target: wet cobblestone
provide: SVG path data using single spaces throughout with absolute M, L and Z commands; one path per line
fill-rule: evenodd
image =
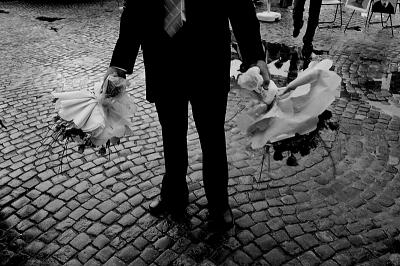
M 318 29 L 313 47 L 321 53 L 316 57 L 333 59 L 335 71 L 343 78 L 341 97 L 330 108 L 341 125 L 339 134 L 323 134 L 327 149 L 320 147 L 307 156 L 298 160 L 299 166 L 289 167 L 280 161 L 271 161 L 270 169 L 264 170 L 259 181 L 254 181 L 259 174 L 262 154 L 247 151 L 247 139 L 241 135 L 232 118 L 245 104 L 233 92 L 229 98 L 226 129 L 230 179 L 229 184 L 230 201 L 236 221 L 235 229 L 223 236 L 210 236 L 204 228 L 207 215 L 201 177 L 201 152 L 197 133 L 192 118 L 188 132 L 189 162 L 188 177 L 190 192 L 190 224 L 183 226 L 149 216 L 145 208 L 159 192 L 163 166 L 160 126 L 154 106 L 145 101 L 144 68 L 141 53 L 130 79 L 130 93 L 135 95 L 138 111 L 134 121 L 133 135 L 123 140 L 106 160 L 90 150 L 81 155 L 72 148 L 64 160 L 63 173 L 58 173 L 59 155 L 52 153 L 38 159 L 36 151 L 55 113 L 49 95 L 53 90 L 71 90 L 98 84 L 107 68 L 118 33 L 120 10 L 118 1 L 49 4 L 38 2 L 9 1 L 0 3 L 0 46 L 7 48 L 0 50 L 0 113 L 7 130 L 0 130 L 0 265 L 266 265 L 384 265 L 392 253 L 399 253 L 400 178 L 399 171 L 400 145 L 399 140 L 400 118 L 398 71 L 400 66 L 399 29 L 395 28 L 394 37 L 378 24 L 371 25 L 367 33 L 355 30 L 365 22 L 358 14 L 346 34 L 337 27 Z M 261 33 L 266 42 L 301 48 L 301 38 L 293 39 L 291 35 L 291 9 L 275 9 L 283 14 L 282 22 L 272 24 L 261 23 Z M 332 9 L 323 6 L 322 18 L 332 16 Z M 40 16 L 61 19 L 51 22 L 35 19 Z M 344 9 L 344 23 L 348 20 L 351 11 Z M 285 83 L 282 78 L 274 77 L 280 85 Z M 399 23 L 397 13 L 394 22 Z

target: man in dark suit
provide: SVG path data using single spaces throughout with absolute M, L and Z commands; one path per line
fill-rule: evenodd
M 116 44 L 107 74 L 118 75 L 125 78 L 125 74 L 131 74 L 140 45 L 143 52 L 146 78 L 146 99 L 155 103 L 162 131 L 165 165 L 165 174 L 163 178 L 160 199 L 151 203 L 149 208 L 152 215 L 169 214 L 175 217 L 182 217 L 188 204 L 188 189 L 186 181 L 188 162 L 187 144 L 188 116 L 188 104 L 191 104 L 193 116 L 199 136 L 203 155 L 203 179 L 210 217 L 210 229 L 223 230 L 233 226 L 232 214 L 228 202 L 228 173 L 224 125 L 230 79 L 229 75 L 231 51 L 229 21 L 236 36 L 245 66 L 258 65 L 266 83 L 270 82 L 260 35 L 258 20 L 251 0 L 221 0 L 217 1 L 179 0 L 128 0 L 121 18 L 119 39 Z

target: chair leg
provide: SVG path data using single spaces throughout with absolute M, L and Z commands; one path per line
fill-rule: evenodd
M 353 10 L 350 18 L 347 23 L 345 27 L 344 32 L 345 33 L 352 18 L 355 12 L 355 10 Z
M 336 20 L 338 8 L 338 5 L 336 5 L 335 13 L 334 18 L 332 23 L 334 23 Z
M 393 29 L 392 20 L 391 14 L 389 14 L 390 21 L 391 27 L 392 38 L 393 37 L 394 37 Z
M 336 17 L 338 8 L 338 5 L 336 5 L 335 14 L 334 18 L 332 19 L 334 20 L 328 21 L 319 21 L 318 24 L 333 23 L 336 21 Z
M 369 28 L 369 24 L 371 20 L 372 16 L 374 12 L 372 10 L 372 6 L 373 2 L 372 2 L 369 7 L 367 14 L 367 17 L 365 23 L 365 30 L 367 29 L 367 25 Z M 368 19 L 369 14 L 370 16 Z
M 370 23 L 371 20 L 374 12 L 370 12 L 372 13 L 370 15 L 368 19 L 368 13 L 367 16 L 365 28 L 369 27 Z
M 329 21 L 319 21 L 319 24 L 331 24 L 335 23 L 337 16 L 338 11 L 340 8 L 340 15 L 341 21 L 340 26 L 341 28 L 343 24 L 342 21 L 342 8 L 341 4 L 340 4 L 336 5 L 336 7 L 335 12 L 333 20 Z M 327 27 L 329 27 L 328 25 Z

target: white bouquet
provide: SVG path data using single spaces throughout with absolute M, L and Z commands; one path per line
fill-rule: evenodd
M 59 115 L 55 119 L 56 125 L 53 135 L 56 139 L 67 142 L 78 142 L 81 153 L 87 147 L 101 147 L 100 152 L 103 156 L 106 152 L 106 148 L 113 144 L 118 144 L 121 137 L 131 134 L 130 125 L 130 119 L 136 111 L 136 107 L 132 99 L 126 91 L 129 82 L 125 79 L 109 75 L 101 86 L 92 90 L 86 89 L 78 91 L 56 92 L 51 93 L 55 99 L 56 103 L 55 107 Z
M 255 103 L 247 112 L 237 117 L 237 125 L 242 131 L 250 136 L 252 148 L 256 149 L 264 147 L 272 143 L 276 151 L 280 145 L 283 150 L 294 152 L 301 151 L 302 146 L 311 140 L 300 137 L 310 133 L 328 127 L 335 130 L 335 126 L 327 122 L 331 118 L 331 114 L 327 110 L 336 97 L 340 96 L 340 90 L 341 78 L 334 72 L 329 70 L 332 65 L 332 61 L 328 60 L 324 60 L 320 62 L 312 64 L 309 68 L 302 72 L 300 72 L 298 77 L 286 86 L 288 87 L 278 88 L 272 80 L 266 90 L 261 86 L 262 78 L 256 68 L 251 68 L 246 72 L 238 76 L 237 82 L 240 87 L 239 91 L 243 94 L 249 96 Z M 284 143 L 285 140 L 291 141 Z

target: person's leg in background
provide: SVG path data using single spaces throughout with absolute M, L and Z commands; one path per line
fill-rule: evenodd
M 294 0 L 293 15 L 293 37 L 297 37 L 299 35 L 300 31 L 303 26 L 304 22 L 303 21 L 303 15 L 305 3 L 306 0 Z
M 322 0 L 310 0 L 309 13 L 306 32 L 304 36 L 303 37 L 303 43 L 302 54 L 304 58 L 310 58 L 313 50 L 313 46 L 312 44 L 314 37 L 317 26 L 318 27 L 320 11 L 321 9 Z

